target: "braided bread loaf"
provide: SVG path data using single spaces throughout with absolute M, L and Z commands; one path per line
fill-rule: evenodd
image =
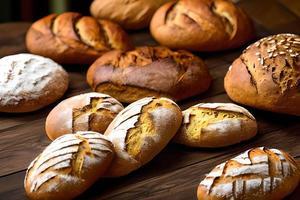
M 124 50 L 128 50 L 132 48 L 132 46 L 126 33 L 121 28 L 121 27 L 114 23 L 106 20 L 102 20 L 98 21 L 92 17 L 80 15 L 82 14 L 71 12 L 67 12 L 59 15 L 52 14 L 43 18 L 32 24 L 26 35 L 26 43 L 27 47 L 30 52 L 48 57 L 60 63 L 79 64 L 90 64 L 104 53 L 113 49 Z
M 275 149 L 270 149 L 263 147 L 259 148 L 254 148 L 249 150 L 242 154 L 219 165 L 214 168 L 199 185 L 197 194 L 199 200 L 223 200 L 227 199 L 248 200 L 278 200 L 282 199 L 293 191 L 298 185 L 300 178 L 300 169 L 296 162 L 290 155 L 283 151 Z
M 29 165 L 24 182 L 26 193 L 30 199 L 71 199 L 83 192 L 97 180 L 108 168 L 113 158 L 114 152 L 111 142 L 107 140 L 105 136 L 99 134 L 94 132 L 78 132 L 75 134 L 67 134 L 60 137 L 54 141 Z
M 105 134 L 112 142 L 114 144 L 116 155 L 106 175 L 114 177 L 126 175 L 152 160 L 168 143 L 175 134 L 180 126 L 182 118 L 180 108 L 171 100 L 164 98 L 155 98 L 147 97 L 133 103 L 120 112 L 106 130 Z
M 226 75 L 224 82 L 225 90 L 231 99 L 237 102 L 257 108 L 271 111 L 296 115 L 300 116 L 300 107 L 298 106 L 300 101 L 300 36 L 292 34 L 277 34 L 279 35 L 269 36 L 258 41 L 251 45 L 244 51 L 240 57 L 235 60 Z
M 162 45 L 176 49 L 184 49 L 196 51 L 215 51 L 238 47 L 245 43 L 254 37 L 253 31 L 253 26 L 250 20 L 243 11 L 228 0 L 180 0 L 168 3 L 159 8 L 154 15 L 151 22 L 150 29 L 153 37 Z

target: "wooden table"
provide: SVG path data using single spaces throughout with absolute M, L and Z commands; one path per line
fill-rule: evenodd
M 284 149 L 295 157 L 300 159 L 300 118 L 256 110 L 249 108 L 259 122 L 259 133 L 254 139 L 227 148 L 213 149 L 193 149 L 170 143 L 153 161 L 140 169 L 125 177 L 113 179 L 101 179 L 77 199 L 110 199 L 114 200 L 155 199 L 182 199 L 187 200 L 196 199 L 196 189 L 201 179 L 216 165 L 234 156 L 251 147 L 264 146 Z M 26 114 L 0 114 L 0 199 L 7 200 L 26 199 L 23 187 L 23 181 L 26 169 L 29 164 L 50 142 L 45 134 L 44 127 L 45 118 L 55 103 L 39 111 Z M 258 38 L 277 33 L 287 32 L 300 34 L 300 0 L 246 0 L 238 2 L 254 20 Z M 204 59 L 209 68 L 214 80 L 210 90 L 204 94 L 179 103 L 182 109 L 200 102 L 230 102 L 223 88 L 223 78 L 230 64 L 241 52 L 245 46 L 239 49 L 218 53 L 198 55 Z M 24 52 L 26 52 L 23 39 L 30 23 L 9 23 L 0 25 L 0 56 Z M 85 72 L 88 66 L 69 65 L 64 67 L 69 71 L 71 80 L 70 87 L 64 98 L 90 91 L 85 81 Z M 130 33 L 136 45 L 155 44 L 146 30 L 136 33 Z M 300 186 L 288 199 L 299 200 Z

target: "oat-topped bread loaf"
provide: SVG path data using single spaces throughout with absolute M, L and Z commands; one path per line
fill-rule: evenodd
M 126 175 L 152 160 L 168 143 L 179 129 L 181 123 L 182 117 L 180 109 L 174 102 L 166 98 L 159 98 L 147 97 L 133 103 L 120 112 L 106 130 L 105 134 L 114 145 L 116 155 L 109 169 L 105 175 L 113 177 Z
M 71 97 L 65 100 L 60 103 L 51 111 L 47 117 L 45 126 L 46 132 L 49 138 L 53 140 L 60 136 L 64 134 L 80 131 L 93 131 L 98 132 L 103 134 L 110 123 L 114 118 L 123 108 L 122 104 L 115 99 L 108 95 L 100 93 L 91 92 Z
M 132 48 L 132 46 L 127 35 L 119 25 L 107 20 L 102 20 L 98 21 L 94 18 L 89 16 L 82 16 L 81 14 L 73 12 L 67 12 L 59 15 L 52 14 L 41 19 L 32 24 L 26 35 L 26 45 L 28 50 L 32 53 L 48 57 L 60 63 L 75 64 L 90 64 L 100 56 L 106 52 L 113 49 L 124 50 L 128 50 Z
M 155 11 L 162 5 L 167 2 L 172 0 L 94 0 L 91 5 L 90 8 L 91 13 L 95 18 L 100 19 L 109 19 L 119 24 L 123 27 L 127 29 L 138 29 L 147 27 L 150 23 L 152 17 Z
M 252 106 L 256 108 L 277 112 L 296 115 L 300 116 L 300 106 L 298 106 L 300 102 L 300 36 L 292 34 L 279 34 L 277 35 L 269 36 L 258 41 L 251 45 L 244 51 L 240 57 L 235 60 L 226 75 L 224 82 L 225 88 L 227 93 L 232 100 L 242 104 Z
M 114 51 L 107 53 L 95 61 L 89 69 L 87 75 L 87 81 L 94 91 L 105 93 L 109 94 L 122 102 L 131 102 L 149 96 L 154 96 L 159 97 L 163 96 L 171 98 L 175 100 L 181 100 L 201 93 L 207 90 L 210 85 L 212 79 L 205 64 L 201 59 L 186 51 L 172 51 L 164 47 L 139 47 L 135 50 L 126 52 Z
M 52 60 L 44 57 L 30 54 L 17 54 L 15 55 L 7 56 L 0 59 L 0 112 L 28 112 L 37 110 L 50 104 L 61 98 L 68 88 L 68 74 L 63 68 Z
M 247 200 L 278 200 L 282 199 L 291 193 L 298 185 L 300 178 L 300 174 L 299 167 L 294 159 L 290 155 L 283 151 L 276 149 L 270 149 L 263 147 L 259 148 L 254 148 L 247 151 L 242 154 L 219 165 L 214 168 L 199 185 L 197 195 L 199 200 L 224 200 L 228 199 Z
M 29 165 L 24 182 L 24 186 L 28 197 L 33 200 L 43 199 L 52 200 L 57 200 L 72 199 L 82 193 L 98 179 L 102 176 L 109 166 L 113 158 L 114 153 L 113 146 L 109 140 L 107 140 L 105 136 L 95 132 L 78 132 L 75 134 L 67 134 L 60 137 L 54 141 Z
M 230 145 L 238 143 L 242 141 L 247 140 L 255 136 L 257 132 L 257 124 L 255 119 L 249 111 L 244 108 L 234 104 L 230 103 L 200 103 L 189 108 L 183 112 L 183 119 L 181 127 L 174 139 L 175 142 L 189 146 L 196 147 L 221 147 Z
M 164 5 L 157 10 L 152 19 L 150 27 L 152 36 L 162 45 L 166 46 L 173 49 L 184 49 L 196 51 L 216 51 L 238 47 L 250 40 L 254 37 L 254 31 L 252 23 L 246 14 L 229 0 L 180 0 L 176 1 L 173 1 Z

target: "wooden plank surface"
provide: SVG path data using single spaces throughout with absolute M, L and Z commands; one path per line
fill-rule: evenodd
M 300 118 L 296 117 L 256 110 L 248 108 L 258 120 L 259 134 L 252 140 L 225 148 L 215 149 L 193 149 L 171 143 L 153 160 L 147 165 L 125 177 L 112 179 L 101 179 L 77 199 L 110 199 L 114 200 L 135 199 L 145 199 L 149 200 L 156 199 L 196 199 L 196 189 L 201 179 L 216 165 L 236 155 L 249 148 L 257 146 L 264 146 L 284 149 L 300 160 Z M 44 127 L 45 118 L 56 103 L 41 110 L 27 114 L 8 114 L 0 113 L 0 199 L 26 199 L 23 183 L 26 168 L 33 158 L 41 152 L 50 142 L 45 134 Z M 282 32 L 300 33 L 300 11 L 299 0 L 243 0 L 238 4 L 248 13 L 255 23 L 258 38 Z M 209 91 L 205 93 L 178 103 L 183 109 L 200 102 L 231 102 L 223 89 L 223 78 L 228 68 L 234 59 L 239 56 L 245 46 L 238 49 L 216 53 L 196 53 L 203 58 L 208 66 L 213 77 L 214 81 Z M 30 23 L 9 23 L 0 25 L 0 56 L 25 52 L 24 37 Z M 71 81 L 69 90 L 63 98 L 90 91 L 85 81 L 85 73 L 88 66 L 69 65 L 65 67 L 70 74 Z M 145 30 L 129 34 L 136 45 L 153 45 L 157 44 Z M 287 199 L 297 200 L 300 194 L 300 187 Z

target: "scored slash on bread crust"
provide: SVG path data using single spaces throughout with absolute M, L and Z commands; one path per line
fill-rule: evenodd
M 300 173 L 299 168 L 295 160 L 290 155 L 280 150 L 274 149 L 270 149 L 263 147 L 251 149 L 238 156 L 223 163 L 215 167 L 200 184 L 198 188 L 198 199 L 204 200 L 235 199 L 277 200 L 282 199 L 293 191 L 298 185 L 300 178 Z

